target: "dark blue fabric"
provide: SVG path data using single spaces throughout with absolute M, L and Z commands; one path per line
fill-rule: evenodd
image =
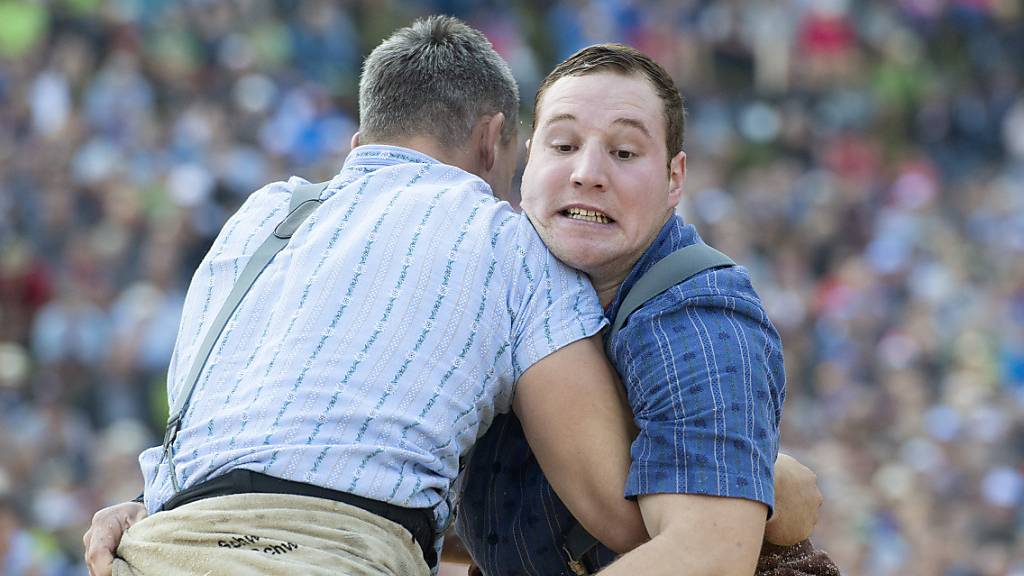
M 640 433 L 631 450 L 632 460 L 625 496 L 658 493 L 691 493 L 747 498 L 773 506 L 773 465 L 778 449 L 778 428 L 786 390 L 780 337 L 768 319 L 744 268 L 738 266 L 703 272 L 656 297 L 635 312 L 611 344 L 612 362 L 623 379 Z M 496 418 L 490 430 L 478 441 L 465 471 L 457 530 L 479 566 L 489 576 L 572 574 L 565 565 L 562 536 L 573 520 L 540 471 L 514 415 L 508 414 Z M 653 265 L 678 248 L 701 241 L 694 228 L 673 217 L 665 226 L 624 282 L 606 315 L 613 319 L 625 292 Z M 600 545 L 590 560 L 599 567 L 610 563 L 615 553 Z

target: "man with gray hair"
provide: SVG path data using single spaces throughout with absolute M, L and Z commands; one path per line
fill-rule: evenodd
M 616 381 L 596 335 L 606 323 L 597 296 L 584 277 L 553 258 L 528 220 L 494 197 L 508 192 L 515 165 L 518 92 L 507 66 L 481 34 L 451 17 L 431 17 L 396 32 L 367 57 L 360 86 L 360 130 L 342 170 L 323 186 L 293 178 L 257 190 L 228 221 L 192 279 L 168 375 L 168 398 L 172 411 L 164 443 L 139 456 L 146 487 L 140 503 L 124 503 L 99 511 L 85 539 L 90 574 L 249 573 L 272 574 L 427 574 L 436 568 L 440 537 L 452 517 L 449 495 L 462 457 L 498 414 L 514 408 L 549 480 L 588 530 L 619 549 L 637 545 L 601 532 L 606 527 L 644 534 L 637 506 L 621 497 L 628 460 L 629 412 L 621 405 Z M 581 418 L 558 417 L 572 410 Z

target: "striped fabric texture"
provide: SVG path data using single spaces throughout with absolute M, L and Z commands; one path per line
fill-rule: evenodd
M 751 284 L 747 270 L 738 266 L 703 272 L 656 297 L 634 312 L 611 344 L 612 363 L 621 376 L 640 432 L 633 444 L 625 497 L 662 493 L 702 494 L 749 499 L 774 506 L 773 464 L 778 452 L 779 427 L 785 395 L 785 379 L 781 342 Z M 512 415 L 501 415 L 476 447 L 463 479 L 457 530 L 487 576 L 570 574 L 562 548 L 564 532 L 575 522 L 544 477 L 524 437 L 518 420 Z M 695 229 L 675 217 L 670 219 L 627 277 L 606 315 L 614 319 L 625 293 L 653 265 L 677 249 L 701 241 Z M 616 554 L 600 545 L 589 560 L 600 567 L 612 561 Z
M 173 464 L 183 489 L 239 467 L 412 508 L 435 507 L 439 527 L 449 519 L 448 494 L 463 455 L 498 413 L 509 411 L 516 379 L 535 362 L 565 345 L 595 333 L 606 324 L 595 293 L 585 278 L 549 254 L 528 220 L 492 196 L 488 186 L 475 176 L 406 148 L 363 146 L 355 149 L 322 195 L 323 205 L 306 221 L 258 279 L 225 328 L 201 374 L 174 448 Z M 169 396 L 173 405 L 205 332 L 250 257 L 286 213 L 291 189 L 305 181 L 294 177 L 256 191 L 224 227 L 191 281 L 168 377 Z M 140 455 L 147 509 L 154 513 L 172 494 L 167 465 L 157 446 Z

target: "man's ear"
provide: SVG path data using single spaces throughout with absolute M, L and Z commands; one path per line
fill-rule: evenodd
M 505 122 L 505 116 L 501 111 L 489 117 L 485 117 L 480 120 L 482 124 L 482 130 L 480 130 L 479 151 L 483 167 L 485 171 L 489 171 L 493 169 L 495 161 L 499 153 L 499 147 L 501 144 L 502 129 Z
M 525 141 L 525 161 L 528 161 L 530 156 L 531 146 L 532 142 L 532 138 L 530 138 Z
M 359 142 L 359 135 L 360 135 L 359 131 L 356 131 L 352 136 L 350 141 L 350 145 L 351 149 L 354 149 L 360 145 Z
M 686 173 L 686 156 L 685 152 L 681 151 L 669 161 L 669 177 L 668 202 L 668 207 L 674 210 L 681 200 Z

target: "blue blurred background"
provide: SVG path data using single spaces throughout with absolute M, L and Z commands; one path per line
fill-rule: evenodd
M 814 538 L 849 575 L 1024 576 L 1024 7 L 1019 0 L 707 0 L 332 1 L 0 0 L 0 575 L 83 574 L 80 539 L 95 509 L 136 496 L 142 483 L 135 456 L 157 441 L 164 417 L 164 378 L 188 279 L 224 220 L 261 184 L 293 174 L 324 180 L 340 167 L 356 124 L 356 91 L 360 59 L 383 38 L 418 15 L 441 12 L 456 14 L 484 31 L 511 65 L 521 87 L 527 127 L 534 89 L 554 63 L 590 42 L 623 41 L 644 50 L 671 71 L 688 100 L 688 177 L 683 213 L 715 245 L 749 267 L 784 341 L 789 382 L 782 447 L 816 469 L 826 501 Z

